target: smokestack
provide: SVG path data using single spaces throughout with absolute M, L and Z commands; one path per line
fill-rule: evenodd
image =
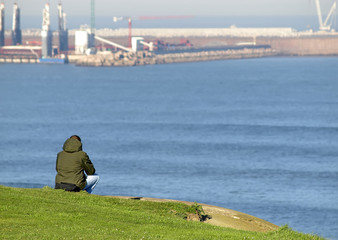
M 48 2 L 43 10 L 43 11 L 42 32 L 41 30 L 42 46 L 42 57 L 45 58 L 52 56 L 52 33 L 50 27 L 50 8 Z
M 5 8 L 4 3 L 0 3 L 0 47 L 5 45 L 5 36 L 4 38 L 5 30 L 5 26 L 4 22 L 5 18 Z
M 21 45 L 22 43 L 22 37 L 20 23 L 20 9 L 17 4 L 18 3 L 14 3 L 13 12 L 13 18 L 12 35 L 12 45 Z
M 63 11 L 63 8 L 61 3 L 59 3 L 58 8 L 58 14 L 59 32 L 59 47 L 60 51 L 68 51 L 68 30 L 66 24 L 66 15 Z

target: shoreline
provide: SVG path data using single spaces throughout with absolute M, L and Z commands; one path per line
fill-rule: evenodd
M 242 48 L 244 49 L 212 50 L 204 50 L 192 52 L 185 51 L 173 53 L 168 52 L 159 54 L 147 51 L 134 52 L 130 53 L 119 51 L 114 53 L 109 51 L 101 51 L 94 55 L 70 55 L 61 63 L 59 58 L 49 58 L 50 61 L 42 61 L 39 59 L 20 57 L 21 58 L 0 55 L 0 64 L 60 64 L 73 64 L 77 66 L 100 67 L 125 67 L 164 64 L 210 61 L 245 59 L 275 57 L 337 57 L 338 54 L 334 53 L 330 54 L 289 54 L 270 48 Z
M 145 42 L 153 42 L 157 43 L 159 48 L 164 45 L 163 51 L 158 51 L 152 52 L 142 48 L 138 51 L 124 52 L 113 46 L 107 43 L 96 43 L 94 52 L 99 51 L 93 55 L 75 55 L 74 49 L 74 45 L 69 46 L 70 51 L 66 53 L 59 55 L 66 63 L 74 64 L 78 66 L 90 66 L 94 67 L 105 66 L 138 66 L 154 64 L 163 64 L 189 62 L 210 61 L 232 59 L 239 59 L 286 56 L 290 57 L 305 56 L 338 56 L 338 33 L 327 34 L 325 35 L 311 33 L 303 35 L 298 35 L 289 29 L 287 30 L 290 34 L 277 35 L 287 31 L 284 29 L 255 29 L 230 29 L 229 35 L 220 35 L 222 29 L 209 29 L 205 34 L 199 33 L 191 34 L 191 29 L 185 29 L 186 36 L 181 34 L 176 35 L 171 28 L 171 34 L 163 35 L 155 35 L 157 34 L 164 33 L 169 30 L 154 29 L 150 32 L 135 32 L 136 35 L 143 36 Z M 39 43 L 40 39 L 39 35 L 25 34 L 24 39 L 25 44 L 20 48 L 14 48 L 7 44 L 5 47 L 0 47 L 0 63 L 45 63 L 54 64 L 61 58 L 53 57 L 48 58 L 48 61 L 41 61 L 41 51 L 31 52 L 30 48 L 37 47 L 37 45 L 28 45 Z M 102 30 L 104 32 L 97 32 L 107 40 L 122 46 L 128 46 L 128 38 L 123 35 L 113 35 L 110 31 Z M 69 35 L 69 42 L 75 42 L 75 36 Z M 54 46 L 59 46 L 56 37 L 53 41 Z M 7 37 L 6 44 L 11 39 Z M 238 32 L 242 34 L 236 34 Z
M 196 204 L 203 206 L 204 213 L 212 217 L 203 222 L 216 226 L 231 228 L 239 230 L 259 232 L 268 232 L 277 230 L 281 227 L 262 219 L 244 213 L 229 209 L 211 205 L 199 203 Z M 115 196 L 105 196 L 105 197 L 143 201 L 160 202 L 169 202 L 182 203 L 190 206 L 196 203 L 185 201 L 176 200 L 168 199 L 164 199 L 141 197 Z

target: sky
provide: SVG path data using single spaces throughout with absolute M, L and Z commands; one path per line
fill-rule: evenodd
M 201 16 L 303 16 L 316 15 L 315 0 L 206 0 L 147 0 L 95 0 L 95 8 L 96 16 L 165 16 L 178 15 Z M 12 12 L 12 4 L 17 1 L 21 9 L 22 16 L 41 16 L 42 8 L 46 2 L 50 2 L 51 6 L 52 15 L 56 15 L 57 11 L 56 6 L 60 0 L 0 0 L 5 2 L 6 11 Z M 65 12 L 71 16 L 83 16 L 90 15 L 90 0 L 62 0 Z M 334 0 L 321 0 L 321 4 L 323 13 L 327 13 L 332 5 Z
M 291 27 L 298 30 L 318 29 L 319 26 L 316 9 L 315 0 L 202 0 L 95 0 L 96 28 L 124 28 L 128 26 L 123 22 L 113 23 L 113 17 L 124 16 L 133 17 L 133 27 L 140 28 L 204 28 L 219 28 L 232 26 L 243 27 Z M 49 2 L 51 6 L 51 23 L 53 29 L 57 28 L 57 4 L 61 1 L 64 9 L 67 15 L 67 27 L 74 30 L 84 24 L 90 25 L 90 8 L 91 0 L 1 0 L 0 2 L 5 2 L 5 24 L 7 29 L 11 28 L 12 20 L 12 10 L 14 2 L 18 2 L 21 12 L 21 28 L 41 28 L 42 18 L 42 10 L 45 4 Z M 192 19 L 160 20 L 134 21 L 140 16 L 192 16 Z M 324 19 L 326 17 L 332 5 L 335 0 L 320 0 Z M 337 26 L 336 19 L 333 19 L 333 26 L 336 30 Z

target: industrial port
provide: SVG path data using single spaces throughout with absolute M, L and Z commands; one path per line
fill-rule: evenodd
M 227 28 L 195 28 L 191 29 L 179 28 L 132 28 L 133 17 L 112 17 L 112 21 L 125 21 L 127 27 L 119 29 L 95 29 L 95 0 L 90 0 L 91 10 L 91 21 L 90 26 L 86 25 L 81 26 L 77 29 L 67 29 L 67 16 L 60 1 L 56 9 L 52 10 L 47 2 L 42 8 L 42 29 L 21 29 L 21 23 L 20 8 L 17 2 L 14 3 L 12 29 L 5 29 L 5 4 L 0 1 L 0 63 L 70 63 L 87 66 L 128 66 L 182 62 L 265 57 L 274 56 L 303 56 L 316 55 L 325 56 L 338 55 L 338 33 L 332 28 L 336 10 L 336 1 L 334 1 L 328 15 L 323 18 L 320 6 L 320 0 L 316 0 L 316 6 L 319 26 L 318 30 L 297 31 L 292 28 L 238 28 L 234 26 Z M 51 27 L 51 11 L 57 11 L 58 21 L 58 29 L 53 31 Z M 175 18 L 184 18 L 187 16 L 175 16 Z

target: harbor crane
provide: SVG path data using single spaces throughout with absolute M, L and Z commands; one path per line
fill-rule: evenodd
M 128 22 L 128 48 L 131 48 L 132 46 L 132 19 L 131 17 L 127 17 L 123 16 L 125 17 L 114 17 L 113 20 L 115 22 L 123 20 L 127 20 Z
M 325 21 L 323 21 L 321 9 L 320 2 L 320 0 L 316 0 L 316 4 L 317 12 L 319 23 L 319 29 L 322 31 L 331 31 L 332 29 L 332 24 L 334 17 L 336 13 L 336 2 L 335 0 L 329 12 L 327 17 L 326 17 Z M 330 24 L 329 21 L 329 20 L 331 20 Z
M 128 22 L 128 48 L 132 48 L 132 17 L 120 16 L 122 17 L 115 17 L 113 18 L 113 22 L 117 22 L 123 20 L 127 20 Z M 173 19 L 188 18 L 192 18 L 192 16 L 139 16 L 141 17 L 137 17 L 134 19 L 141 20 L 154 20 Z M 140 43 L 147 46 L 151 49 L 153 48 L 153 43 L 149 43 L 142 41 Z

